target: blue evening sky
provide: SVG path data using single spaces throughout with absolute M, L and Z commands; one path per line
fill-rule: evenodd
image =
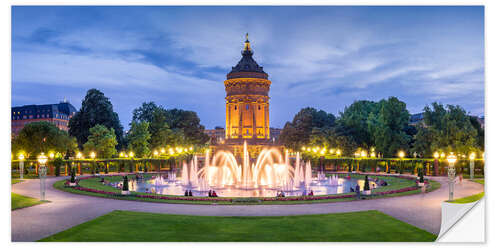
M 67 98 L 78 110 L 88 88 L 98 88 L 109 98 L 126 129 L 132 117 L 132 110 L 147 101 L 153 101 L 167 108 L 178 108 L 197 111 L 203 125 L 209 128 L 225 125 L 225 92 L 223 82 L 227 74 L 239 60 L 245 33 L 248 32 L 255 59 L 269 75 L 272 82 L 270 93 L 271 101 L 270 114 L 272 127 L 280 127 L 302 108 L 310 106 L 336 114 L 357 99 L 375 100 L 395 96 L 406 103 L 411 114 L 421 112 L 424 106 L 436 101 L 446 104 L 458 104 L 474 115 L 484 115 L 484 7 L 49 7 L 12 7 L 12 106 L 55 103 Z

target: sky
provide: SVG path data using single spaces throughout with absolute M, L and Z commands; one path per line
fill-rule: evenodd
M 303 107 L 314 107 L 337 115 L 356 100 L 369 100 L 376 101 L 393 96 L 405 102 L 410 113 L 418 113 L 431 102 L 459 105 L 472 115 L 484 116 L 484 8 L 480 6 L 456 7 L 352 7 L 345 6 L 291 7 L 100 7 L 14 6 L 12 12 L 12 106 L 55 103 L 66 99 L 78 109 L 88 89 L 98 88 L 109 98 L 124 127 L 128 129 L 132 116 L 132 111 L 144 102 L 152 101 L 166 108 L 177 108 L 196 111 L 206 129 L 225 125 L 225 91 L 223 82 L 233 66 L 240 60 L 245 35 L 248 31 L 255 59 L 272 80 L 270 91 L 270 126 L 282 128 Z

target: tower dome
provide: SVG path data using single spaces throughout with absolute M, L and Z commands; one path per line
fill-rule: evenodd
M 253 58 L 253 52 L 250 46 L 250 42 L 248 39 L 248 32 L 246 35 L 246 40 L 244 44 L 244 49 L 241 51 L 242 57 L 236 66 L 232 67 L 232 71 L 227 74 L 227 79 L 240 78 L 246 78 L 250 77 L 255 78 L 259 78 L 268 79 L 268 73 L 264 72 L 263 67 L 259 66 L 257 62 Z

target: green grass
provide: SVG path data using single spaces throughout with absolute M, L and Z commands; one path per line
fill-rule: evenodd
M 339 241 L 346 242 L 398 241 L 402 242 L 409 241 L 428 242 L 436 240 L 435 235 L 377 211 L 365 211 L 359 212 L 313 215 L 289 216 L 267 216 L 257 217 L 241 216 L 227 217 L 160 214 L 125 211 L 118 210 L 45 238 L 39 241 L 94 242 L 174 242 L 225 242 L 229 241 L 240 242 L 250 241 L 255 242 L 274 242 L 278 241 L 291 242 L 320 241 L 335 242 Z
M 485 185 L 484 184 L 484 179 L 473 179 L 472 181 L 477 183 Z
M 17 179 L 11 179 L 11 184 L 16 184 L 22 182 L 23 182 L 23 180 Z
M 11 210 L 15 210 L 18 209 L 32 206 L 44 203 L 45 202 L 40 201 L 37 199 L 31 197 L 20 195 L 15 193 L 11 193 L 11 203 L 12 207 Z
M 172 200 L 166 200 L 142 198 L 131 196 L 112 196 L 108 195 L 82 191 L 64 187 L 65 180 L 60 180 L 62 181 L 55 182 L 53 186 L 60 190 L 77 194 L 88 195 L 106 198 L 151 202 L 172 203 L 179 203 L 196 204 L 209 205 L 215 203 L 225 205 L 233 204 L 234 203 L 221 201 L 217 202 L 211 201 L 194 201 Z M 372 191 L 375 193 L 403 188 L 413 186 L 414 182 L 411 180 L 388 176 L 379 177 L 378 178 L 386 181 L 390 185 L 386 186 L 382 186 Z M 342 199 L 308 200 L 290 201 L 273 201 L 253 202 L 245 203 L 245 205 L 259 205 L 272 204 L 276 205 L 287 204 L 298 204 L 321 203 L 335 202 L 352 201 L 356 200 L 356 198 L 344 198 Z M 79 185 L 83 187 L 112 192 L 119 194 L 120 190 L 110 186 L 104 185 L 100 182 L 100 178 L 92 178 L 80 180 Z M 368 199 L 374 199 L 388 197 L 393 197 L 421 193 L 420 189 L 402 193 L 391 194 L 382 196 L 368 197 Z M 117 182 L 122 180 L 122 176 L 108 176 L 104 179 L 113 182 Z M 351 174 L 352 179 L 364 179 L 364 175 Z M 134 194 L 147 194 L 145 193 L 131 192 Z M 146 177 L 150 177 L 151 174 L 145 174 Z M 243 203 L 235 203 L 239 205 Z M 136 176 L 134 174 L 129 176 Z
M 479 200 L 484 196 L 484 192 L 481 192 L 481 193 L 465 197 L 451 201 L 448 202 L 453 203 L 462 204 L 474 202 Z
M 431 192 L 440 188 L 441 187 L 441 183 L 438 182 L 433 180 L 429 180 L 430 186 L 431 187 L 426 188 L 425 192 L 427 192 L 425 193 Z

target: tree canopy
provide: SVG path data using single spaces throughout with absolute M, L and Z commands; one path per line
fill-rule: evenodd
M 293 122 L 287 122 L 284 127 L 280 135 L 279 140 L 287 147 L 292 149 L 297 150 L 302 146 L 310 144 L 311 140 L 311 136 L 314 130 L 331 128 L 335 126 L 335 116 L 322 110 L 317 110 L 314 108 L 308 107 L 300 110 L 294 117 Z
M 117 142 L 115 132 L 113 128 L 108 129 L 106 126 L 99 124 L 89 129 L 90 134 L 87 141 L 84 145 L 84 149 L 86 156 L 92 151 L 96 153 L 98 158 L 110 158 L 117 154 L 116 146 Z
M 204 126 L 200 125 L 200 120 L 195 112 L 178 109 L 166 109 L 161 106 L 156 105 L 153 101 L 148 103 L 143 103 L 141 107 L 137 108 L 133 111 L 133 115 L 132 122 L 149 122 L 149 131 L 151 135 L 150 144 L 151 149 L 162 146 L 169 145 L 201 145 L 206 143 L 209 138 L 204 132 Z
M 416 127 L 418 130 L 415 141 L 414 150 L 426 156 L 431 157 L 434 151 L 457 152 L 457 153 L 466 154 L 479 148 L 484 147 L 484 144 L 478 140 L 478 131 L 473 125 L 470 118 L 464 109 L 457 105 L 446 105 L 446 107 L 441 104 L 435 102 L 430 106 L 424 107 L 424 125 Z
M 124 142 L 123 137 L 123 128 L 119 120 L 118 114 L 113 111 L 113 105 L 105 95 L 100 91 L 96 89 L 89 89 L 83 101 L 80 110 L 69 120 L 69 134 L 76 137 L 79 145 L 81 146 L 86 143 L 90 133 L 90 128 L 91 128 L 99 124 L 108 128 L 112 128 L 115 133 L 118 147 L 122 147 Z
M 69 150 L 70 151 L 76 149 L 76 139 L 69 136 L 67 132 L 59 129 L 52 123 L 45 121 L 40 121 L 27 124 L 24 127 L 20 132 L 17 137 L 14 138 L 12 142 L 12 152 L 16 152 L 23 151 L 29 157 L 35 157 L 42 152 L 47 153 L 53 151 L 65 153 Z
M 149 141 L 151 137 L 149 130 L 149 122 L 142 122 L 138 123 L 136 122 L 132 122 L 130 131 L 128 133 L 127 137 L 128 145 L 128 149 L 133 151 L 137 157 L 144 157 L 149 156 L 150 152 L 149 145 Z

